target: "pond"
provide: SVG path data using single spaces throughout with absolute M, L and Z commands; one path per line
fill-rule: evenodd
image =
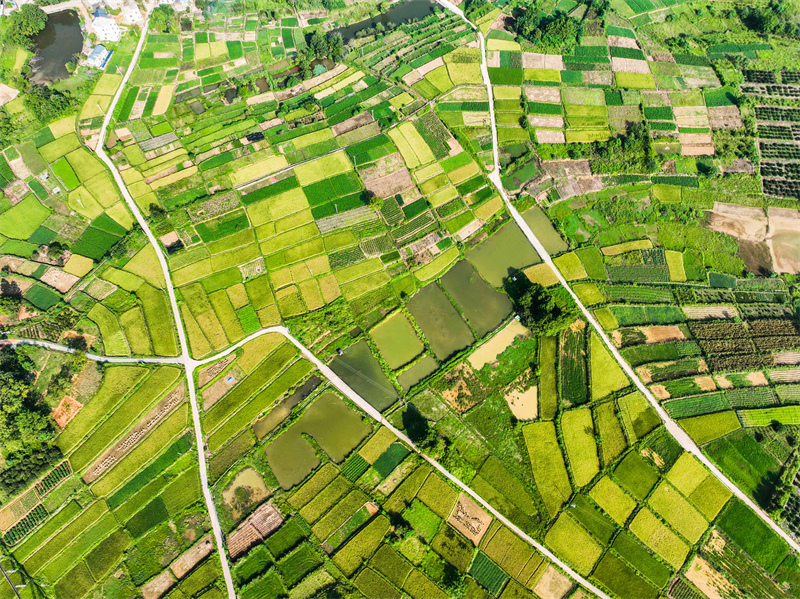
M 502 287 L 503 279 L 507 277 L 510 269 L 520 269 L 541 262 L 541 260 L 517 224 L 513 222 L 505 223 L 502 228 L 477 246 L 467 251 L 466 256 L 483 278 L 495 287 Z
M 78 15 L 74 10 L 66 10 L 49 15 L 45 28 L 37 35 L 33 39 L 36 54 L 30 63 L 33 74 L 32 80 L 36 83 L 47 83 L 68 78 L 70 74 L 65 67 L 66 63 L 72 60 L 73 55 L 81 51 L 83 44 L 83 36 Z
M 390 29 L 412 19 L 421 19 L 434 12 L 435 8 L 439 6 L 435 0 L 409 0 L 393 5 L 388 11 L 373 18 L 358 22 L 345 27 L 333 30 L 333 33 L 339 33 L 342 37 L 344 43 L 356 38 L 358 32 L 376 27 L 378 23 L 382 23 L 386 28 Z
M 396 391 L 384 373 L 380 363 L 373 355 L 367 342 L 363 339 L 344 350 L 342 356 L 337 356 L 330 364 L 331 369 L 346 383 L 374 407 L 382 412 L 397 400 Z

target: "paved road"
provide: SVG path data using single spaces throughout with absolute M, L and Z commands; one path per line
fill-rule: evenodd
M 179 339 L 181 351 L 176 363 L 183 364 L 186 371 L 190 402 L 197 447 L 201 485 L 215 539 L 229 598 L 236 599 L 235 589 L 224 547 L 224 538 L 208 481 L 206 459 L 200 414 L 197 399 L 193 373 L 197 362 L 190 357 L 187 341 L 165 255 L 134 200 L 114 163 L 107 155 L 104 148 L 107 131 L 116 106 L 136 65 L 146 37 L 149 23 L 149 10 L 148 17 L 143 26 L 141 36 L 131 63 L 107 111 L 96 148 L 96 153 L 111 171 L 117 184 L 137 222 L 155 249 L 167 286 L 167 291 L 173 316 Z
M 481 65 L 482 78 L 487 89 L 493 144 L 494 170 L 488 176 L 502 197 L 507 209 L 541 258 L 555 273 L 560 283 L 569 293 L 583 314 L 618 363 L 649 402 L 661 419 L 669 433 L 678 441 L 685 451 L 692 453 L 711 471 L 713 475 L 737 497 L 758 514 L 760 518 L 787 542 L 796 552 L 800 553 L 800 545 L 745 493 L 720 471 L 702 452 L 699 447 L 669 415 L 624 358 L 591 313 L 579 299 L 555 264 L 548 252 L 510 201 L 501 183 L 499 163 L 499 148 L 496 123 L 494 112 L 492 87 L 488 72 L 486 50 L 483 35 L 476 29 L 480 42 L 482 56 Z M 453 6 L 446 0 L 436 0 L 441 4 L 466 19 L 461 11 Z

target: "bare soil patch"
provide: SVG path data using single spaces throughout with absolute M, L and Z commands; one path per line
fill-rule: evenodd
M 609 46 L 626 48 L 635 49 L 640 49 L 637 40 L 635 39 L 620 36 L 608 35 L 607 41 Z
M 612 64 L 612 70 L 616 72 L 647 74 L 651 72 L 647 61 L 625 58 L 613 57 L 611 58 Z
M 243 371 L 237 367 L 233 367 L 223 376 L 206 389 L 202 391 L 203 401 L 203 408 L 208 409 L 240 382 L 244 375 Z
M 708 110 L 709 121 L 712 128 L 716 130 L 723 129 L 738 129 L 743 127 L 743 122 L 738 107 L 734 106 L 725 106 L 721 107 L 709 107 Z
M 456 410 L 460 412 L 465 412 L 475 405 L 479 400 L 474 397 L 467 382 L 467 378 L 475 385 L 482 389 L 483 388 L 469 364 L 466 361 L 461 363 L 444 375 L 444 380 L 450 386 L 441 393 L 444 400 L 448 403 Z
M 763 372 L 752 372 L 747 375 L 747 380 L 751 382 L 753 386 L 768 386 L 769 382 Z
M 719 202 L 715 202 L 712 210 L 706 212 L 708 220 L 706 226 L 707 228 L 730 235 L 737 238 L 757 242 L 765 241 L 767 233 L 768 219 L 763 209 Z
M 57 407 L 52 411 L 52 416 L 57 425 L 63 430 L 67 425 L 77 414 L 83 406 L 83 405 L 75 399 L 69 396 L 65 396 L 59 403 Z
M 769 372 L 770 377 L 773 381 L 783 383 L 795 383 L 800 382 L 800 369 L 792 369 L 790 370 L 774 370 Z
M 716 375 L 715 378 L 716 383 L 721 390 L 730 389 L 735 388 L 733 384 L 726 376 L 722 375 Z
M 533 590 L 536 595 L 542 599 L 562 599 L 572 587 L 571 581 L 550 564 L 547 569 L 537 583 Z
M 227 546 L 232 559 L 235 559 L 257 543 L 262 541 L 283 524 L 283 517 L 278 509 L 270 503 L 264 503 L 253 514 L 232 533 L 227 538 Z
M 564 128 L 564 121 L 563 117 L 555 116 L 539 116 L 529 115 L 528 120 L 533 127 L 550 128 Z
M 561 103 L 561 96 L 559 88 L 543 87 L 524 87 L 528 100 L 536 102 L 555 103 Z
M 718 319 L 730 319 L 740 317 L 736 307 L 732 306 L 718 305 L 720 306 L 687 306 L 683 308 L 685 315 L 691 320 Z
M 164 595 L 175 584 L 175 580 L 170 570 L 169 569 L 164 571 L 155 578 L 141 588 L 142 595 L 144 599 L 158 599 Z
M 409 172 L 406 168 L 404 168 L 384 177 L 372 179 L 367 183 L 365 179 L 365 186 L 377 196 L 383 198 L 388 198 L 411 188 L 414 184 Z
M 79 277 L 65 272 L 57 268 L 49 268 L 41 278 L 40 280 L 44 283 L 56 289 L 62 293 L 68 292 L 80 279 Z
M 364 112 L 335 125 L 331 128 L 335 137 L 356 129 L 374 121 L 374 120 L 370 112 Z
M 800 364 L 800 352 L 781 352 L 773 355 L 775 365 L 791 365 Z
M 769 221 L 769 236 L 767 242 L 770 248 L 773 259 L 774 270 L 779 273 L 790 273 L 795 274 L 800 273 L 800 236 L 798 232 L 800 228 L 800 211 L 791 209 L 770 207 L 768 211 Z
M 701 377 L 695 377 L 694 380 L 695 384 L 704 392 L 716 390 L 716 386 L 714 380 L 711 376 L 703 376 Z
M 552 55 L 546 54 L 544 60 L 544 68 L 546 69 L 564 71 L 564 66 L 563 59 L 562 55 Z
M 650 389 L 654 396 L 661 401 L 663 401 L 671 398 L 671 395 L 667 389 L 662 385 L 653 385 Z
M 471 498 L 465 494 L 461 493 L 455 506 L 454 507 L 448 520 L 451 525 L 463 534 L 477 546 L 486 532 L 493 518 L 487 513 Z
M 538 386 L 533 386 L 523 390 L 513 390 L 507 393 L 504 397 L 510 409 L 515 417 L 521 421 L 526 421 L 535 420 L 538 416 Z
M 541 130 L 536 130 L 536 137 L 538 143 L 550 143 L 557 144 L 566 142 L 565 135 L 563 131 L 546 130 L 539 129 Z
M 200 369 L 198 376 L 198 386 L 202 388 L 207 385 L 210 381 L 218 375 L 231 363 L 236 359 L 235 353 L 230 355 L 204 368 Z
M 423 76 L 439 67 L 444 66 L 443 58 L 439 57 L 417 68 L 417 71 Z
M 639 330 L 645 335 L 646 343 L 656 343 L 670 341 L 683 340 L 686 338 L 679 325 L 656 325 L 658 326 L 640 327 Z
M 732 597 L 743 597 L 743 595 L 718 571 L 708 562 L 699 556 L 695 556 L 686 573 L 686 577 L 702 592 L 710 599 L 729 599 Z
M 180 556 L 169 566 L 175 576 L 179 579 L 183 578 L 197 564 L 210 554 L 214 547 L 210 534 L 198 543 Z

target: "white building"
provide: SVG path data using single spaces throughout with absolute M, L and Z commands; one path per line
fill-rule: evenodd
M 134 25 L 142 24 L 143 20 L 141 11 L 135 3 L 129 3 L 124 6 L 121 11 L 121 14 L 123 22 Z
M 119 26 L 112 18 L 106 17 L 98 17 L 93 20 L 92 23 L 93 28 L 98 40 L 103 41 L 118 42 L 121 38 L 121 30 Z
M 87 65 L 95 68 L 103 68 L 109 55 L 108 50 L 102 44 L 98 44 L 87 57 L 86 62 Z

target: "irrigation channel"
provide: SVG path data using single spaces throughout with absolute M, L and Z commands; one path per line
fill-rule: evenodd
M 98 362 L 123 363 L 179 364 L 185 368 L 197 447 L 201 484 L 219 555 L 229 599 L 236 599 L 236 594 L 227 557 L 224 550 L 223 536 L 208 480 L 202 428 L 193 375 L 196 368 L 228 355 L 249 341 L 267 333 L 279 333 L 297 347 L 300 351 L 329 381 L 333 386 L 365 412 L 370 417 L 386 427 L 455 485 L 474 499 L 518 535 L 558 566 L 574 580 L 601 599 L 610 599 L 608 595 L 576 572 L 540 543 L 532 538 L 436 461 L 420 451 L 405 434 L 396 428 L 294 337 L 286 327 L 278 326 L 259 330 L 220 353 L 202 360 L 194 360 L 189 354 L 187 341 L 165 255 L 125 184 L 118 170 L 104 150 L 105 139 L 115 108 L 135 67 L 147 36 L 149 17 L 143 25 L 141 36 L 130 64 L 106 113 L 95 152 L 110 170 L 128 206 L 156 252 L 164 277 L 181 349 L 179 357 L 122 358 L 87 354 L 87 358 Z M 499 166 L 499 150 L 484 36 L 465 16 L 460 9 L 446 0 L 436 0 L 440 5 L 462 18 L 475 31 L 480 43 L 482 76 L 488 92 L 493 145 L 494 169 L 488 176 L 500 193 L 509 212 L 543 260 L 553 271 L 616 360 L 652 405 L 669 431 L 685 450 L 693 454 L 728 488 L 741 500 L 752 509 L 799 554 L 800 546 L 744 493 L 704 456 L 697 445 L 669 416 L 617 350 L 593 316 L 581 302 L 553 262 L 549 254 L 508 198 L 501 184 Z M 24 339 L 8 339 L 4 344 L 27 344 L 70 353 L 76 351 L 61 345 L 45 341 Z

